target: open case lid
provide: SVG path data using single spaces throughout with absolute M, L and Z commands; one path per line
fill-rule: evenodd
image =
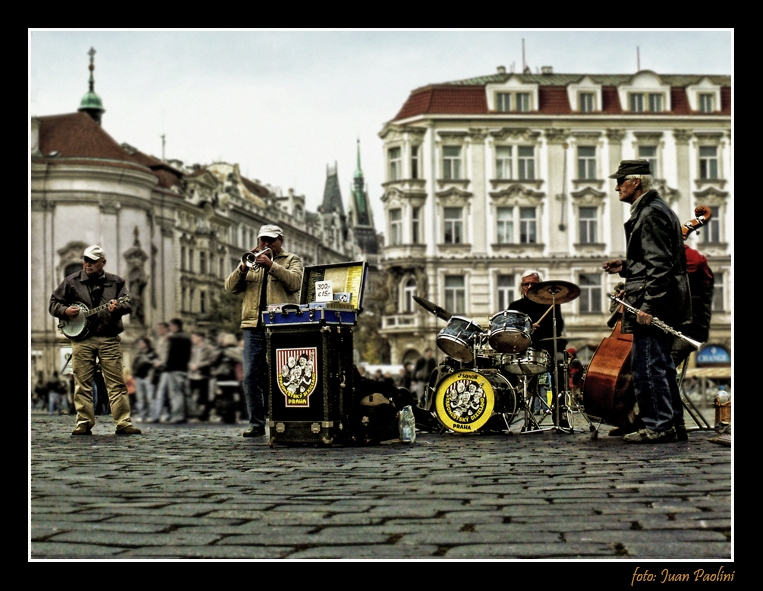
M 363 261 L 311 266 L 305 267 L 303 274 L 300 302 L 306 304 L 323 301 L 348 301 L 356 311 L 362 311 L 367 274 L 367 262 Z M 327 299 L 329 294 L 325 288 L 330 288 L 331 299 Z M 318 289 L 315 288 L 318 282 Z

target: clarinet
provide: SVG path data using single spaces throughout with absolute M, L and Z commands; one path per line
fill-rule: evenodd
M 697 341 L 686 336 L 679 331 L 674 329 L 656 317 L 652 317 L 651 324 L 662 330 L 666 333 L 671 334 L 688 342 L 697 349 L 701 347 L 703 343 Z M 638 313 L 639 310 L 613 295 L 607 296 L 612 300 L 622 305 L 633 313 Z

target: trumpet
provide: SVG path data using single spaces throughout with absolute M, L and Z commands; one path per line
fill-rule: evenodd
M 256 261 L 259 256 L 269 251 L 272 253 L 271 247 L 267 247 L 260 251 L 256 252 L 247 251 L 243 254 L 241 260 L 243 264 L 251 269 L 255 269 L 260 268 Z
M 697 349 L 701 347 L 703 343 L 690 338 L 682 334 L 681 332 L 674 329 L 656 317 L 652 317 L 651 324 L 662 330 L 666 333 L 671 334 L 676 337 L 683 339 Z M 633 313 L 638 313 L 639 310 L 613 295 L 609 294 L 609 298 L 614 301 L 622 305 Z

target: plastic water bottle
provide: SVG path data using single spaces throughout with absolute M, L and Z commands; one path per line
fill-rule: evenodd
M 720 384 L 715 397 L 715 425 L 716 429 L 725 427 L 730 424 L 731 418 L 731 408 L 730 399 L 731 395 L 730 391 L 727 391 L 725 384 Z
M 416 434 L 415 423 L 415 419 L 412 408 L 409 404 L 403 408 L 399 413 L 399 435 L 401 442 L 411 444 L 415 442 Z
M 730 392 L 726 391 L 726 386 L 722 384 L 723 385 L 719 385 L 718 390 L 716 396 L 716 402 L 719 404 L 724 404 L 730 401 Z

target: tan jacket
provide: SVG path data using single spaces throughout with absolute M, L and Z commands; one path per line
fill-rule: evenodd
M 268 272 L 267 291 L 267 304 L 294 303 L 299 303 L 299 295 L 302 283 L 303 267 L 301 260 L 297 255 L 281 251 L 274 259 L 272 267 Z M 243 294 L 241 328 L 255 328 L 259 325 L 260 315 L 259 309 L 262 281 L 266 271 L 264 268 L 252 269 L 242 272 L 239 265 L 227 278 L 225 282 L 225 288 L 227 292 L 235 294 Z

